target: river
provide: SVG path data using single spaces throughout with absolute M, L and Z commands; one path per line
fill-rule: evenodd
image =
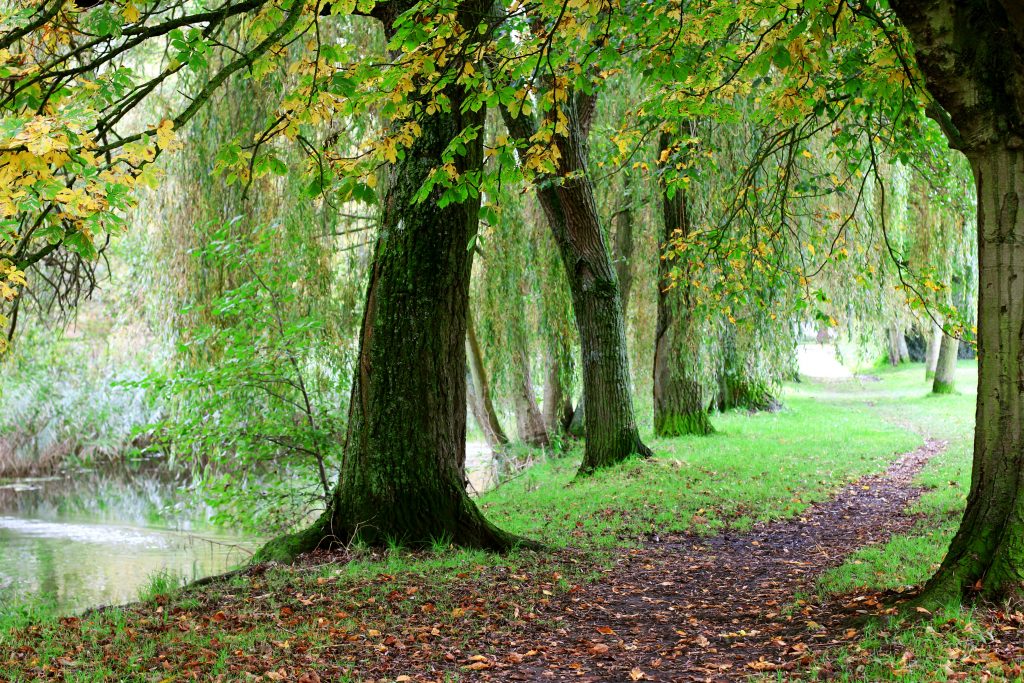
M 0 615 L 39 601 L 48 603 L 60 613 L 73 613 L 90 607 L 134 601 L 158 574 L 180 582 L 222 572 L 246 561 L 259 541 L 230 534 L 207 525 L 193 512 L 191 517 L 176 503 L 180 482 L 152 468 L 124 468 L 114 471 L 83 470 L 54 477 L 0 481 Z
M 160 466 L 137 466 L 125 465 L 97 470 L 85 469 L 52 477 L 0 480 L 0 616 L 39 601 L 49 603 L 58 613 L 69 614 L 97 606 L 135 601 L 158 574 L 183 582 L 223 572 L 247 561 L 260 540 L 234 535 L 205 523 L 203 513 L 188 512 L 178 503 L 184 482 Z M 483 442 L 467 443 L 467 474 L 472 492 L 484 491 L 493 485 L 493 456 Z

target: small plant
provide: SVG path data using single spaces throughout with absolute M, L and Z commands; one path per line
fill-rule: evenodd
M 151 574 L 146 584 L 140 588 L 139 595 L 139 600 L 143 602 L 155 602 L 162 598 L 170 596 L 177 592 L 185 583 L 184 577 L 170 570 L 164 569 Z

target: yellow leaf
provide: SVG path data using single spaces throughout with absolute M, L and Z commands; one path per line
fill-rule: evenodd
M 136 23 L 141 18 L 141 13 L 131 0 L 129 0 L 126 4 L 122 11 L 122 15 L 127 23 Z
M 173 122 L 168 119 L 164 119 L 157 127 L 156 132 L 157 146 L 161 149 L 167 149 L 171 147 L 174 141 L 175 134 L 173 128 Z

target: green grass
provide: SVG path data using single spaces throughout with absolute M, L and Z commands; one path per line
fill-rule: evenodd
M 754 522 L 798 514 L 811 502 L 822 500 L 854 478 L 884 469 L 896 453 L 911 450 L 921 443 L 921 438 L 896 424 L 879 421 L 877 411 L 844 394 L 823 402 L 813 388 L 787 392 L 784 411 L 771 414 L 732 413 L 715 417 L 715 436 L 647 440 L 657 457 L 648 462 L 630 461 L 580 481 L 573 481 L 578 457 L 556 458 L 535 467 L 479 500 L 488 518 L 503 528 L 557 547 L 607 547 L 633 543 L 649 532 L 663 533 L 690 530 L 711 534 L 727 527 L 744 530 Z M 828 389 L 815 385 L 824 394 Z
M 471 656 L 487 656 L 487 642 L 508 642 L 541 604 L 566 591 L 583 590 L 605 570 L 613 548 L 635 545 L 650 533 L 692 531 L 707 534 L 800 513 L 811 502 L 825 499 L 852 479 L 883 470 L 896 454 L 914 449 L 927 435 L 951 440 L 951 447 L 921 474 L 921 482 L 931 488 L 918 505 L 925 518 L 917 531 L 880 549 L 862 551 L 821 581 L 821 593 L 907 585 L 926 578 L 940 558 L 961 506 L 969 469 L 969 436 L 973 414 L 969 363 L 962 366 L 958 380 L 959 394 L 931 397 L 921 367 L 874 371 L 881 381 L 794 384 L 784 390 L 785 410 L 772 414 L 714 416 L 718 433 L 712 437 L 648 440 L 656 455 L 651 461 L 631 461 L 581 481 L 573 481 L 579 450 L 537 465 L 478 501 L 488 518 L 509 531 L 545 542 L 550 552 L 525 551 L 502 556 L 450 548 L 441 539 L 430 552 L 414 553 L 395 547 L 382 552 L 357 547 L 349 563 L 269 570 L 196 589 L 177 589 L 171 577 L 157 577 L 139 604 L 62 622 L 51 615 L 28 627 L 27 619 L 0 621 L 0 680 L 22 681 L 61 677 L 67 681 L 154 680 L 194 673 L 201 680 L 234 680 L 284 669 L 292 681 L 309 669 L 331 674 L 323 680 L 362 680 L 378 662 L 376 653 L 410 639 L 437 645 L 422 665 L 454 671 L 434 677 L 455 681 Z M 849 667 L 848 677 L 874 681 L 893 676 L 894 662 L 912 672 L 920 661 L 936 666 L 944 642 L 972 642 L 973 615 L 956 610 L 951 619 L 899 633 L 879 627 L 854 648 L 842 650 L 810 672 Z M 914 648 L 916 658 L 907 665 L 892 648 Z M 417 671 L 390 671 L 388 680 Z

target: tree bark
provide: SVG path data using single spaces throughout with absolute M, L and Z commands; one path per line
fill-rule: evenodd
M 697 339 L 691 303 L 691 278 L 687 267 L 675 283 L 670 274 L 672 267 L 668 260 L 659 257 L 657 304 L 657 316 L 653 372 L 653 385 L 654 431 L 657 436 L 706 435 L 714 432 L 706 408 L 700 383 L 692 374 L 696 364 Z M 662 180 L 663 233 L 661 245 L 662 250 L 673 237 L 687 237 L 691 228 L 685 191 L 680 185 L 671 197 Z M 664 151 L 670 149 L 670 137 L 663 132 L 659 147 Z
M 558 340 L 551 340 L 546 359 L 547 369 L 545 377 L 544 395 L 542 408 L 544 423 L 551 435 L 568 432 L 574 413 L 570 394 L 567 389 L 568 379 L 571 374 L 571 356 L 569 350 Z
M 932 321 L 926 345 L 925 363 L 926 365 L 926 380 L 930 380 L 935 377 L 936 369 L 939 358 L 940 348 L 944 335 L 942 327 L 933 321 Z
M 716 401 L 718 410 L 723 412 L 734 409 L 744 409 L 752 411 L 772 411 L 780 408 L 780 403 L 772 392 L 768 382 L 754 377 L 748 367 L 747 362 L 737 348 L 734 330 L 727 330 L 722 341 L 722 358 L 718 373 L 718 395 Z
M 451 102 L 450 111 L 420 117 L 421 135 L 391 168 L 380 233 L 374 249 L 352 389 L 341 476 L 328 509 L 309 530 L 274 540 L 260 551 L 258 558 L 291 560 L 297 553 L 358 540 L 375 546 L 396 542 L 419 548 L 440 541 L 500 551 L 512 547 L 517 539 L 488 523 L 466 493 L 462 472 L 465 456 L 466 402 L 466 331 L 472 252 L 465 247 L 478 228 L 479 197 L 441 207 L 439 187 L 425 201 L 417 202 L 414 197 L 448 146 L 468 125 L 480 129 L 456 163 L 459 173 L 481 170 L 484 111 L 462 111 L 465 92 L 453 84 L 444 90 Z M 459 5 L 459 16 L 472 33 L 490 3 L 472 1 Z M 391 35 L 390 19 L 412 5 L 380 4 L 374 11 L 385 17 L 385 33 Z
M 887 348 L 889 363 L 894 367 L 898 365 L 900 361 L 898 344 L 895 335 L 895 329 L 891 324 L 887 329 Z
M 909 360 L 909 351 L 907 347 L 905 336 L 899 325 L 895 322 L 888 327 L 888 352 L 890 364 L 896 366 Z
M 901 327 L 897 327 L 895 332 L 899 354 L 900 363 L 906 363 L 910 362 L 910 355 L 905 333 Z
M 921 601 L 933 605 L 971 595 L 995 598 L 1024 596 L 1024 309 L 1024 146 L 1024 8 L 1013 0 L 893 0 L 892 4 L 911 37 L 927 89 L 939 106 L 929 111 L 940 122 L 951 144 L 965 153 L 974 171 L 978 201 L 979 294 L 978 303 L 978 391 L 971 489 L 962 521 L 940 568 L 927 585 Z
M 587 138 L 595 101 L 593 97 L 571 92 L 570 101 L 561 108 L 567 122 L 565 135 L 554 135 L 553 142 L 560 152 L 556 177 L 541 177 L 535 182 L 536 191 L 563 261 L 568 279 L 581 346 L 582 371 L 587 417 L 584 424 L 586 439 L 584 456 L 578 474 L 584 475 L 622 461 L 633 455 L 648 457 L 653 454 L 640 438 L 632 405 L 632 388 L 618 279 L 608 251 L 596 206 L 593 184 L 587 172 Z M 506 107 L 502 107 L 502 114 L 511 135 L 522 143 L 529 140 L 538 127 L 531 117 L 523 114 L 516 116 Z
M 472 385 L 475 389 L 471 398 L 471 403 L 477 422 L 484 434 L 489 446 L 493 451 L 508 443 L 509 439 L 502 428 L 492 401 L 489 383 L 473 321 L 471 311 L 467 310 L 467 323 L 466 352 L 469 363 Z
M 515 395 L 515 400 L 517 423 L 517 429 L 520 441 L 531 446 L 540 447 L 549 445 L 549 440 L 543 417 L 537 404 L 533 382 L 529 352 L 528 348 L 520 348 L 515 359 L 518 366 L 518 379 Z M 522 346 L 526 347 L 525 340 Z
M 634 218 L 631 175 L 624 171 L 623 206 L 616 212 L 614 219 L 615 232 L 614 237 L 614 264 L 620 287 L 620 298 L 623 320 L 627 320 L 627 316 L 633 279 L 632 264 L 633 250 L 633 236 Z
M 933 393 L 940 394 L 948 394 L 955 392 L 955 375 L 959 345 L 959 339 L 944 334 L 940 343 L 940 348 L 933 383 Z

